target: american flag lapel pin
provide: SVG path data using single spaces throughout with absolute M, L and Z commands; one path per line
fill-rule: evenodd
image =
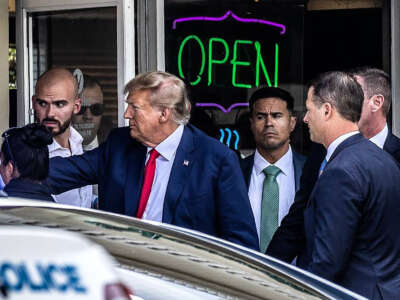
M 189 165 L 189 161 L 188 160 L 184 160 L 183 164 L 184 166 L 188 166 Z

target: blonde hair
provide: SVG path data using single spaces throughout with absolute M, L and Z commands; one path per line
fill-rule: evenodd
M 153 71 L 140 74 L 126 84 L 124 90 L 124 94 L 131 93 L 138 90 L 150 90 L 150 105 L 155 106 L 167 107 L 173 110 L 172 118 L 178 124 L 186 125 L 190 118 L 191 103 L 188 98 L 186 88 L 184 82 L 176 76 L 166 72 L 158 71 Z

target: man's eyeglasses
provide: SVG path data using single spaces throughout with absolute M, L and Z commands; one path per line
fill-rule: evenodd
M 78 113 L 78 115 L 83 115 L 88 107 L 90 110 L 91 114 L 95 116 L 99 116 L 103 114 L 104 110 L 104 105 L 100 103 L 94 103 L 96 104 L 86 105 L 82 105 L 80 110 Z
M 4 139 L 4 143 L 5 142 L 7 147 L 8 153 L 11 159 L 11 161 L 15 163 L 15 160 L 13 154 L 11 150 L 11 148 L 9 140 L 10 134 L 15 128 L 10 128 L 2 134 L 2 138 Z

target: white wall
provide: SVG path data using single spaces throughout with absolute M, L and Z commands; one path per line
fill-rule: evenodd
M 391 0 L 391 28 L 392 32 L 391 59 L 391 66 L 392 88 L 392 131 L 396 136 L 400 136 L 400 84 L 399 80 L 400 76 L 400 31 L 399 27 L 400 23 L 399 19 L 400 13 L 400 4 L 398 0 Z
M 9 126 L 9 95 L 8 84 L 9 80 L 8 61 L 9 32 L 8 15 L 8 0 L 0 0 L 0 132 L 5 131 Z

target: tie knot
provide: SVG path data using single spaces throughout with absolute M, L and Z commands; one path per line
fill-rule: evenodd
M 156 149 L 153 148 L 150 152 L 150 154 L 149 161 L 153 161 L 153 160 L 157 159 L 157 158 L 160 154 L 158 153 Z
M 277 167 L 273 165 L 271 165 L 267 167 L 263 170 L 263 172 L 266 176 L 270 176 L 274 178 L 278 175 L 281 170 Z

